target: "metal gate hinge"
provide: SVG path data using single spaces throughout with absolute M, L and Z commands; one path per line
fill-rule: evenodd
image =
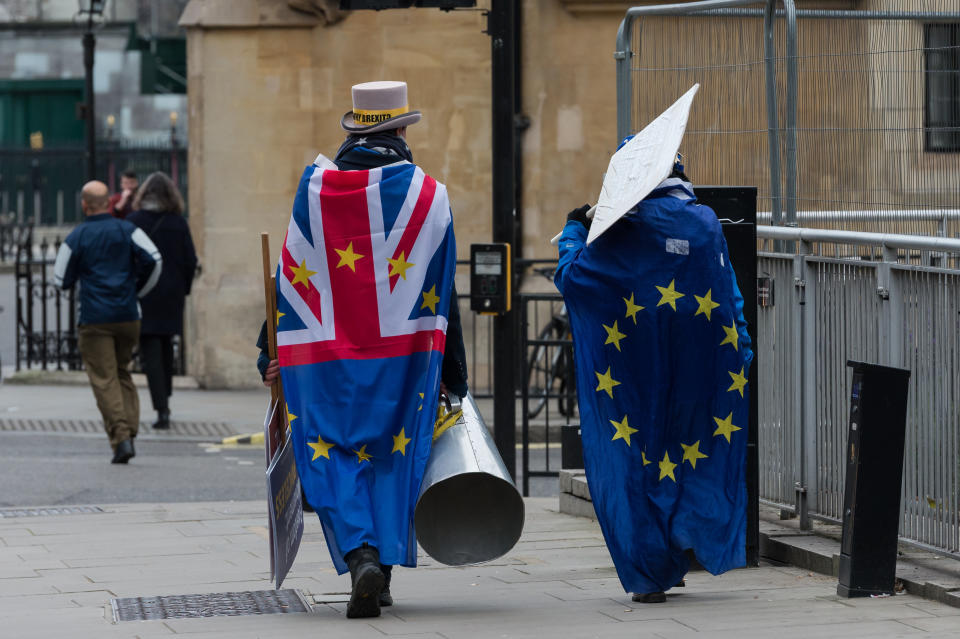
M 890 296 L 890 292 L 888 288 L 882 286 L 878 286 L 876 291 L 879 297 L 884 300 L 889 300 Z
M 628 55 L 630 55 L 630 52 L 622 51 L 618 51 L 614 52 L 613 56 L 615 60 L 622 60 L 627 59 Z

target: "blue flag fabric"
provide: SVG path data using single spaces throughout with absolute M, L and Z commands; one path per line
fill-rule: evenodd
M 718 219 L 710 208 L 697 204 L 690 184 L 673 177 L 665 181 L 611 229 L 586 247 L 587 230 L 578 222 L 568 222 L 559 241 L 560 259 L 555 281 L 566 302 L 572 325 L 586 475 L 598 519 L 624 590 L 642 593 L 665 591 L 677 584 L 690 568 L 683 551 L 693 549 L 699 562 L 714 575 L 745 564 L 746 493 L 745 464 L 749 402 L 748 373 L 752 357 L 740 295 Z
M 277 273 L 278 325 L 278 354 L 298 472 L 308 501 L 318 513 L 335 568 L 342 574 L 348 570 L 343 555 L 365 543 L 378 549 L 382 564 L 415 566 L 417 549 L 413 521 L 414 507 L 431 447 L 449 305 L 451 301 L 456 252 L 450 210 L 445 187 L 406 161 L 367 171 L 340 171 L 322 156 L 301 177 Z

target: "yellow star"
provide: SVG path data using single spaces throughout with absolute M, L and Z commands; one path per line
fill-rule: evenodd
M 676 300 L 685 295 L 678 292 L 674 289 L 675 283 L 672 279 L 667 287 L 655 286 L 661 294 L 661 299 L 657 305 L 658 307 L 668 303 L 675 312 L 676 310 Z
M 316 461 L 320 456 L 330 459 L 329 453 L 329 449 L 333 447 L 335 444 L 326 442 L 318 434 L 317 443 L 307 442 L 308 446 L 313 449 L 314 453 L 311 461 Z
M 616 428 L 616 432 L 612 438 L 611 442 L 620 439 L 624 439 L 629 447 L 631 445 L 630 436 L 638 430 L 628 425 L 628 418 L 625 414 L 621 422 L 617 422 L 613 420 L 609 420 L 612 425 Z
M 287 409 L 287 413 L 288 425 L 291 424 L 294 420 L 298 418 L 297 416 L 290 413 L 289 409 Z
M 645 455 L 645 451 L 642 451 L 641 453 L 642 465 L 645 466 L 653 462 L 647 459 Z
M 609 365 L 607 370 L 602 376 L 599 372 L 595 372 L 598 378 L 598 385 L 596 389 L 597 392 L 606 391 L 611 399 L 613 397 L 612 388 L 622 383 L 613 379 L 610 373 L 611 369 Z
M 420 405 L 418 407 L 418 411 L 421 411 L 423 407 L 422 402 L 422 401 L 424 397 L 424 393 L 418 393 L 419 397 L 421 401 Z
M 714 419 L 718 427 L 712 436 L 723 435 L 729 443 L 731 440 L 731 434 L 742 429 L 732 424 L 732 411 L 725 419 L 721 420 L 720 418 L 714 417 Z
M 645 307 L 638 305 L 634 303 L 634 295 L 635 294 L 631 293 L 630 299 L 624 298 L 623 299 L 626 304 L 626 312 L 625 317 L 631 318 L 635 324 L 637 323 L 636 316 L 637 312 L 644 309 Z
M 277 311 L 276 316 L 276 323 L 279 324 L 279 321 L 281 317 L 285 316 L 285 313 L 283 313 L 279 311 Z
M 308 289 L 310 285 L 309 278 L 317 273 L 306 268 L 305 259 L 303 259 L 299 267 L 289 267 L 294 276 L 293 280 L 291 282 L 294 286 L 299 282 L 304 284 Z
M 730 327 L 724 326 L 722 327 L 726 335 L 724 339 L 720 344 L 721 346 L 728 343 L 732 345 L 736 351 L 738 348 L 738 341 L 739 337 L 735 322 L 734 320 Z
M 694 295 L 699 305 L 698 309 L 694 315 L 705 314 L 709 322 L 711 319 L 711 313 L 713 309 L 718 307 L 720 305 L 712 300 L 712 289 L 708 289 L 706 295 L 702 297 Z
M 358 463 L 362 463 L 364 461 L 368 461 L 371 459 L 371 455 L 366 452 L 366 444 L 361 447 L 361 450 L 352 450 L 358 457 Z
M 405 276 L 406 270 L 413 266 L 413 263 L 406 262 L 405 257 L 405 252 L 401 252 L 398 259 L 387 258 L 391 268 L 388 274 L 390 276 L 398 275 L 405 280 Z
M 728 373 L 731 377 L 733 381 L 732 385 L 726 390 L 731 391 L 739 391 L 742 398 L 744 395 L 744 389 L 748 381 L 744 374 L 744 367 L 741 367 L 739 374 L 728 370 Z
M 607 332 L 607 338 L 604 344 L 606 345 L 613 343 L 617 350 L 621 351 L 619 342 L 626 337 L 625 334 L 619 332 L 616 319 L 611 327 L 602 325 Z
M 405 456 L 405 448 L 411 439 L 405 437 L 405 429 L 401 428 L 400 434 L 393 436 L 394 444 L 391 454 L 397 452 L 401 452 L 402 455 Z
M 665 451 L 664 459 L 658 463 L 660 471 L 659 480 L 663 480 L 666 477 L 670 477 L 675 483 L 674 469 L 676 468 L 677 464 L 671 462 L 669 458 L 669 454 Z
M 340 257 L 337 267 L 348 266 L 355 273 L 355 262 L 365 256 L 354 252 L 351 241 L 345 250 L 335 249 L 335 250 Z
M 420 309 L 429 308 L 432 313 L 436 314 L 436 306 L 440 298 L 435 293 L 436 285 L 434 284 L 429 291 L 424 291 L 422 294 L 423 300 Z
M 697 460 L 703 458 L 707 458 L 708 456 L 700 452 L 699 449 L 700 441 L 698 440 L 692 445 L 686 445 L 681 443 L 681 447 L 683 448 L 684 452 L 681 464 L 685 461 L 689 461 L 694 469 L 695 469 Z

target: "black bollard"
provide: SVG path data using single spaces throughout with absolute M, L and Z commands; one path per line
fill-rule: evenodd
M 908 387 L 910 370 L 859 362 L 847 361 L 853 369 L 848 432 L 842 537 L 837 594 L 843 597 L 861 597 L 894 593 Z

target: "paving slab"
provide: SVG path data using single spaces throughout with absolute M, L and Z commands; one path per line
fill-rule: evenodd
M 957 636 L 960 632 L 960 609 L 909 594 L 883 599 L 839 599 L 834 578 L 800 568 L 768 564 L 715 577 L 704 572 L 689 573 L 686 588 L 671 590 L 666 604 L 638 605 L 622 590 L 595 521 L 560 513 L 557 498 L 527 499 L 527 526 L 519 544 L 501 560 L 480 566 L 446 567 L 422 554 L 419 569 L 396 569 L 393 585 L 396 604 L 375 620 L 347 620 L 344 613 L 349 587 L 348 577 L 334 574 L 317 520 L 308 517 L 300 556 L 283 587 L 299 589 L 313 606 L 309 613 L 127 622 L 113 623 L 110 598 L 270 589 L 262 502 L 109 505 L 100 515 L 85 515 L 73 541 L 68 530 L 78 515 L 52 515 L 32 519 L 26 536 L 22 520 L 0 520 L 0 635 L 15 637 L 186 637 L 244 639 L 248 637 L 442 637 L 446 639 L 474 639 L 480 637 L 737 637 L 870 637 Z M 13 546 L 28 537 L 47 538 L 53 544 Z

